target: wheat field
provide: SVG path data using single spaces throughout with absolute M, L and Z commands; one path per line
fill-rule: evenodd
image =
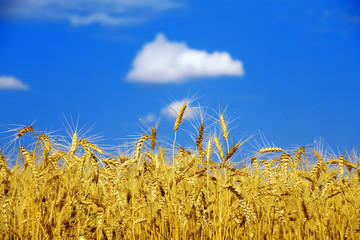
M 267 147 L 259 149 L 248 159 L 247 164 L 235 164 L 239 159 L 243 141 L 230 145 L 227 125 L 222 114 L 218 120 L 219 135 L 209 132 L 203 122 L 199 126 L 197 136 L 192 147 L 177 147 L 176 134 L 182 122 L 186 104 L 179 113 L 174 126 L 174 141 L 171 147 L 162 146 L 156 138 L 156 128 L 137 139 L 130 153 L 121 155 L 108 154 L 100 147 L 88 139 L 81 138 L 75 131 L 65 144 L 61 144 L 49 134 L 39 134 L 30 126 L 17 130 L 16 140 L 28 138 L 34 139 L 33 143 L 17 148 L 16 164 L 9 165 L 11 156 L 0 155 L 0 212 L 0 239 L 7 239 L 360 239 L 360 175 L 359 158 L 339 156 L 327 157 L 322 152 L 303 147 L 290 151 L 277 147 Z

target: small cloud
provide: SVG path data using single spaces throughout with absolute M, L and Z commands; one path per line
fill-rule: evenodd
M 133 24 L 139 22 L 139 19 L 133 18 L 127 18 L 113 17 L 108 15 L 104 13 L 93 13 L 95 14 L 90 14 L 86 16 L 84 16 L 74 15 L 69 17 L 70 22 L 74 25 L 78 25 L 78 26 L 91 24 L 96 23 L 107 25 L 128 25 Z
M 155 122 L 155 118 L 156 119 L 154 114 L 150 113 L 148 114 L 144 117 L 139 119 L 140 121 L 148 123 L 152 123 Z
M 185 5 L 176 0 L 105 0 L 29 0 L 1 0 L 0 7 L 0 16 L 22 17 L 45 20 L 67 20 L 72 24 L 80 26 L 98 23 L 105 25 L 127 25 L 142 22 L 152 18 L 162 12 L 173 9 L 181 8 Z
M 11 76 L 0 76 L 0 90 L 28 90 L 29 88 L 28 86 L 16 78 Z
M 192 119 L 199 115 L 200 113 L 200 111 L 199 107 L 192 107 L 190 104 L 191 100 L 190 102 L 188 99 L 182 99 L 184 100 L 176 101 L 175 101 L 171 103 L 166 107 L 162 109 L 161 114 L 166 116 L 169 118 L 176 119 L 182 107 L 185 103 L 187 103 L 187 107 L 184 114 L 183 119 Z
M 220 76 L 242 76 L 244 73 L 242 62 L 238 60 L 233 60 L 228 52 L 217 52 L 209 53 L 202 50 L 190 49 L 185 43 L 171 42 L 166 39 L 165 35 L 160 33 L 156 37 L 154 41 L 146 44 L 143 48 L 137 55 L 133 62 L 133 67 L 127 76 L 128 80 L 133 82 L 156 83 L 169 83 L 180 82 L 190 78 Z

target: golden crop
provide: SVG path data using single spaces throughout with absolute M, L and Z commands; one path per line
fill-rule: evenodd
M 291 154 L 280 148 L 275 147 L 259 149 L 248 165 L 236 167 L 232 162 L 242 142 L 229 147 L 227 126 L 222 114 L 219 121 L 222 136 L 206 136 L 203 121 L 200 126 L 195 149 L 175 148 L 175 139 L 170 154 L 164 154 L 168 151 L 156 141 L 156 128 L 139 138 L 132 153 L 127 156 L 107 156 L 100 147 L 85 139 L 79 139 L 75 132 L 68 146 L 59 148 L 50 136 L 37 134 L 31 126 L 18 131 L 17 138 L 25 138 L 32 133 L 37 141 L 30 147 L 20 147 L 18 154 L 19 163 L 9 168 L 4 154 L 0 155 L 0 239 L 7 239 L 360 239 L 360 167 L 341 156 L 327 159 L 318 151 L 307 152 L 303 146 Z M 175 135 L 183 119 L 180 113 L 174 127 Z M 309 159 L 317 159 L 312 165 Z

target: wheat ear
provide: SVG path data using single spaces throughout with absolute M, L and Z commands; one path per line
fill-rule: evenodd
M 18 132 L 17 136 L 18 138 L 22 137 L 25 133 L 32 132 L 35 134 L 35 133 L 32 126 L 28 126 L 23 128 Z
M 279 152 L 285 152 L 282 148 L 276 147 L 271 147 L 267 148 L 263 148 L 257 151 L 260 153 L 264 153 Z
M 151 138 L 151 136 L 147 134 L 145 134 L 138 140 L 134 155 L 134 159 L 137 160 L 138 160 L 140 156 L 141 150 L 145 141 L 150 138 Z
M 299 162 L 301 162 L 301 166 L 303 166 L 301 154 L 305 152 L 305 147 L 303 146 L 301 147 L 297 150 L 297 151 L 295 155 L 294 164 L 294 168 L 297 169 L 299 165 Z
M 219 154 L 220 154 L 220 158 L 222 159 L 224 158 L 224 154 L 218 138 L 217 137 L 216 135 L 214 138 L 214 142 Z
M 177 118 L 175 122 L 174 128 L 174 132 L 176 133 L 183 119 L 185 111 L 186 111 L 187 105 L 186 103 L 185 103 L 180 110 L 178 114 Z
M 175 122 L 174 129 L 175 137 L 174 135 L 173 150 L 173 160 L 171 161 L 174 161 L 175 155 L 175 148 L 176 138 L 177 134 L 176 134 L 178 129 L 180 125 L 182 120 L 183 120 L 184 114 L 186 110 L 187 106 L 187 103 L 184 103 L 179 112 L 177 116 L 177 118 Z
M 156 126 L 152 128 L 151 136 L 150 147 L 152 151 L 154 151 L 156 139 L 157 132 L 156 131 Z
M 339 159 L 339 177 L 340 179 L 343 178 L 344 174 L 344 164 L 345 160 L 342 154 L 341 156 L 340 154 Z
M 220 115 L 220 121 L 222 130 L 223 136 L 226 141 L 227 143 L 228 141 L 228 132 L 226 123 L 223 115 Z
M 255 176 L 258 176 L 260 173 L 259 164 L 257 159 L 255 158 L 257 157 L 252 157 L 251 159 L 251 163 L 255 164 L 254 165 L 255 172 Z
M 79 143 L 78 142 L 78 136 L 76 132 L 75 132 L 72 137 L 72 141 L 69 152 L 69 157 L 71 158 L 74 154 Z
M 237 151 L 240 145 L 238 142 L 236 145 L 234 145 L 226 155 L 224 159 L 224 163 L 225 162 L 230 159 L 233 154 Z
M 202 144 L 201 146 L 203 139 L 204 127 L 204 123 L 202 122 L 198 131 L 198 136 L 196 140 L 196 145 L 200 152 L 201 152 L 202 148 Z

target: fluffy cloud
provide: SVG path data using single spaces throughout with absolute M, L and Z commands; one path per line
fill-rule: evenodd
M 0 0 L 5 2 L 0 5 L 0 14 L 4 15 L 46 19 L 63 20 L 67 20 L 71 23 L 77 25 L 83 25 L 97 23 L 107 25 L 118 25 L 131 24 L 146 20 L 156 14 L 163 11 L 180 7 L 182 5 L 175 0 Z
M 0 76 L 0 90 L 28 90 L 29 88 L 29 87 L 19 80 L 14 77 L 8 76 Z
M 200 110 L 199 107 L 195 107 L 191 106 L 191 100 L 187 99 L 182 99 L 184 100 L 175 101 L 171 103 L 166 107 L 162 109 L 161 114 L 166 116 L 169 118 L 176 119 L 182 107 L 185 103 L 187 103 L 187 107 L 183 116 L 183 119 L 192 119 L 199 115 L 200 114 Z
M 133 67 L 126 77 L 130 81 L 152 83 L 162 83 L 179 82 L 190 78 L 201 77 L 221 76 L 225 75 L 232 76 L 241 76 L 244 74 L 242 62 L 237 60 L 233 60 L 227 52 L 217 52 L 209 53 L 205 51 L 193 49 L 189 48 L 185 43 L 172 42 L 168 41 L 164 35 L 160 33 L 156 37 L 154 41 L 146 44 L 143 48 L 137 55 L 133 62 Z

